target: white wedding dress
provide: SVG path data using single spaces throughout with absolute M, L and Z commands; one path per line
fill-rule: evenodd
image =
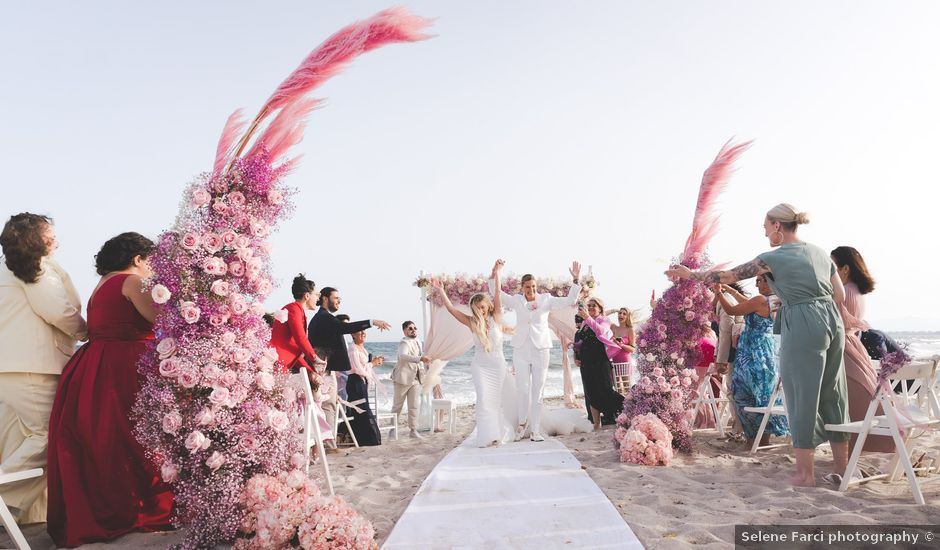
M 503 334 L 497 322 L 491 318 L 489 324 L 489 337 L 491 351 L 487 352 L 477 335 L 473 333 L 474 354 L 470 366 L 471 373 L 476 393 L 475 417 L 476 421 L 475 437 L 472 433 L 467 441 L 480 448 L 509 442 L 513 440 L 515 419 L 515 395 L 514 380 L 510 375 L 503 351 Z

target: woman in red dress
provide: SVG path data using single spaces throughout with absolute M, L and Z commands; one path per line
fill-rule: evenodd
M 158 470 L 147 457 L 134 435 L 134 425 L 130 413 L 140 387 L 137 363 L 154 338 L 152 325 L 158 311 L 142 281 L 151 275 L 147 258 L 154 249 L 154 242 L 136 233 L 124 233 L 107 241 L 96 256 L 96 270 L 103 276 L 88 302 L 88 321 L 89 342 L 76 352 L 63 371 L 50 417 L 48 459 L 48 532 L 58 546 L 72 547 L 91 542 L 111 540 L 132 531 L 171 530 L 172 493 L 169 485 L 161 481 Z
M 307 334 L 307 321 L 304 308 L 312 310 L 317 307 L 317 297 L 314 282 L 307 279 L 303 273 L 293 279 L 292 288 L 292 294 L 295 300 L 282 308 L 287 312 L 287 320 L 275 320 L 272 326 L 272 333 L 269 345 L 277 350 L 280 362 L 286 371 L 296 367 L 301 367 L 312 373 L 312 365 L 316 355 L 309 341 Z

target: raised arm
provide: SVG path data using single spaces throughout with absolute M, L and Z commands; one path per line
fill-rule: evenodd
M 458 310 L 452 303 L 443 287 L 442 282 L 434 278 L 432 281 L 432 286 L 441 296 L 445 307 L 450 314 L 459 322 L 470 328 L 470 317 L 466 314 Z
M 734 297 L 737 302 L 743 302 L 749 298 L 745 296 L 733 287 L 725 284 L 721 284 L 719 290 L 726 292 L 730 294 Z
M 498 319 L 501 318 L 502 312 L 502 297 L 500 271 L 505 262 L 501 259 L 497 259 L 493 267 L 491 274 L 491 279 L 494 283 L 495 288 L 500 289 L 500 292 L 495 292 L 493 296 L 494 312 L 494 317 Z
M 573 283 L 566 297 L 552 297 L 549 301 L 549 309 L 560 309 L 574 306 L 578 300 L 582 287 L 578 282 L 580 277 L 581 266 L 579 262 L 573 261 L 569 271 L 572 277 Z
M 755 312 L 764 317 L 768 317 L 769 313 L 768 300 L 762 295 L 755 296 L 741 303 L 733 304 L 722 294 L 718 294 L 718 298 L 725 312 L 730 315 L 744 315 Z
M 754 277 L 762 273 L 771 271 L 764 261 L 759 258 L 755 259 L 726 271 L 717 270 L 696 272 L 691 270 L 686 266 L 680 265 L 673 266 L 665 272 L 666 276 L 682 279 L 691 279 L 701 281 L 710 284 L 722 283 L 729 284 L 737 281 Z

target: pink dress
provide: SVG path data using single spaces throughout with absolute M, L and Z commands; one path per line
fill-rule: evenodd
M 860 331 L 867 330 L 870 326 L 864 321 L 865 307 L 864 298 L 855 284 L 850 281 L 845 283 L 845 302 L 839 306 L 846 332 L 844 354 L 844 365 L 847 383 L 849 416 L 852 421 L 862 421 L 875 392 L 877 380 L 877 375 L 870 358 L 859 337 Z M 862 451 L 890 452 L 894 450 L 893 439 L 887 436 L 868 436 Z M 850 449 L 854 447 L 857 438 L 853 435 L 850 441 Z M 880 408 L 875 414 L 883 414 Z
M 697 394 L 698 389 L 705 381 L 708 368 L 714 361 L 717 342 L 714 338 L 706 338 L 700 339 L 699 344 L 701 356 L 694 368 L 697 375 L 698 379 L 692 388 L 693 396 Z M 710 407 L 703 402 L 698 408 L 693 425 L 695 429 L 716 428 L 715 419 Z M 716 398 L 720 396 L 720 388 L 721 376 L 712 375 L 708 377 L 712 385 L 712 390 Z

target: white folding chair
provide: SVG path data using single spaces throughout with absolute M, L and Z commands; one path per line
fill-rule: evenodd
M 752 454 L 759 450 L 763 450 L 787 446 L 790 443 L 782 443 L 763 445 L 759 444 L 769 421 L 772 416 L 782 416 L 787 417 L 786 405 L 783 399 L 783 393 L 782 382 L 778 374 L 775 378 L 773 386 L 774 388 L 770 395 L 768 402 L 765 406 L 758 406 L 744 407 L 745 412 L 762 414 L 763 416 L 752 446 L 749 453 Z M 778 397 L 781 403 L 777 405 Z
M 320 429 L 319 420 L 316 415 L 313 391 L 306 370 L 290 375 L 291 382 L 295 387 L 299 386 L 304 395 L 303 417 L 304 427 L 302 434 L 302 439 L 306 461 L 305 472 L 310 475 L 311 447 L 318 447 L 319 456 L 330 495 L 335 495 L 328 462 L 326 455 L 323 434 Z
M 359 447 L 357 439 L 351 425 L 350 419 L 354 418 L 354 414 L 350 415 L 345 408 L 340 402 L 338 395 L 333 402 L 333 416 L 330 422 L 331 428 L 334 434 L 338 434 L 337 429 L 341 421 L 345 424 L 353 445 L 357 448 Z M 331 371 L 331 375 L 333 380 L 334 387 L 338 387 L 337 376 L 335 371 Z M 336 446 L 335 439 L 334 441 L 334 449 Z
M 399 421 L 399 414 L 390 412 L 380 413 L 378 403 L 378 389 L 377 387 L 380 382 L 376 380 L 375 384 L 371 384 L 368 392 L 370 407 L 376 417 L 376 421 L 379 428 L 380 434 L 384 436 L 387 431 L 388 437 L 398 441 L 399 431 L 398 423 Z M 382 424 L 387 421 L 390 421 L 387 426 Z
M 626 396 L 632 386 L 630 363 L 626 362 L 622 362 L 618 363 L 612 363 L 615 390 L 622 395 Z
M 7 532 L 12 540 L 16 550 L 29 550 L 30 548 L 15 519 L 0 495 L 0 519 Z M 33 469 L 15 472 L 7 472 L 0 474 L 0 485 L 16 482 L 41 476 L 44 470 L 40 468 Z
M 456 430 L 456 408 L 454 402 L 448 399 L 434 399 L 431 401 L 432 409 L 432 430 L 437 430 L 440 426 L 440 421 L 443 414 L 437 414 L 440 412 L 447 415 L 448 434 L 455 434 Z
M 889 387 L 879 386 L 867 410 L 864 420 L 840 424 L 826 424 L 825 430 L 853 433 L 858 435 L 839 489 L 845 492 L 849 486 L 877 479 L 888 478 L 888 481 L 896 481 L 902 472 L 906 474 L 915 502 L 919 505 L 926 504 L 920 486 L 938 480 L 939 476 L 918 481 L 914 471 L 923 471 L 925 468 L 915 468 L 911 460 L 915 440 L 914 431 L 940 429 L 940 402 L 932 385 L 937 372 L 938 356 L 932 358 L 917 360 L 903 367 L 888 377 Z M 892 437 L 895 444 L 894 456 L 888 467 L 889 473 L 863 478 L 854 478 L 863 446 L 868 435 L 883 435 Z M 909 395 L 907 389 L 919 380 L 919 393 L 924 392 L 921 398 Z M 896 396 L 892 386 L 900 382 L 901 394 Z M 917 404 L 921 399 L 926 402 L 927 410 Z M 880 405 L 883 409 L 884 415 L 875 414 Z
M 716 397 L 712 388 L 711 380 L 711 376 L 717 373 L 715 363 L 711 363 L 708 368 L 704 377 L 698 388 L 696 398 L 692 403 L 691 410 L 694 415 L 699 410 L 699 406 L 703 404 L 710 410 L 715 420 L 715 425 L 720 437 L 724 437 L 727 421 L 725 417 L 726 413 L 730 418 L 730 413 L 727 408 L 730 404 L 729 400 L 725 397 Z M 723 377 L 721 387 L 725 385 Z

